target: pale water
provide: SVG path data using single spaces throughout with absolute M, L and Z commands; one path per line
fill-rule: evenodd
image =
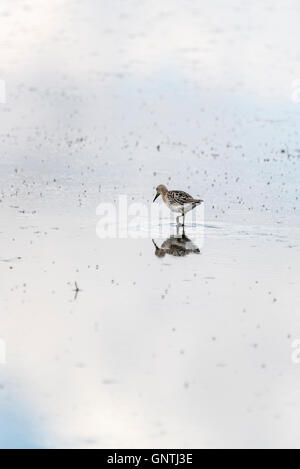
M 0 198 L 1 280 L 0 338 L 6 349 L 0 365 L 0 447 L 207 447 L 300 447 L 300 366 L 292 358 L 294 340 L 300 339 L 299 302 L 300 258 L 299 189 L 300 163 L 299 123 L 300 99 L 297 81 L 300 77 L 299 22 L 300 6 L 296 0 L 260 1 L 191 1 L 36 1 L 2 0 L 0 10 L 0 78 L 6 82 L 6 102 L 0 104 L 1 126 Z M 131 201 L 151 206 L 157 184 L 162 183 L 204 199 L 203 223 L 186 226 L 186 235 L 192 241 L 196 251 L 177 256 L 167 251 L 159 256 L 150 235 L 140 239 L 99 239 L 97 208 L 101 202 L 117 203 L 119 195 L 127 195 Z M 166 240 L 175 233 L 175 226 L 162 224 Z M 159 249 L 165 238 L 154 239 Z

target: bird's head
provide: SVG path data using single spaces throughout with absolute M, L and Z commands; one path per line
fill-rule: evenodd
M 157 186 L 156 191 L 156 195 L 153 201 L 153 202 L 161 195 L 165 195 L 168 191 L 168 190 L 165 185 L 161 184 L 162 185 Z
M 152 240 L 152 241 L 155 247 L 155 255 L 160 258 L 164 257 L 166 253 L 167 252 L 163 249 L 159 248 L 153 239 Z

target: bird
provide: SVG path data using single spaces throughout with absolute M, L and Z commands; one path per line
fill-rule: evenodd
M 154 198 L 153 203 L 161 195 L 164 202 L 173 212 L 180 213 L 176 218 L 177 225 L 184 226 L 185 214 L 199 205 L 204 201 L 200 199 L 195 199 L 190 195 L 184 191 L 176 190 L 168 190 L 166 186 L 161 184 L 156 187 L 156 195 Z M 181 224 L 179 223 L 179 219 L 182 215 L 183 219 L 183 223 Z
M 152 241 L 155 247 L 155 255 L 160 258 L 164 257 L 167 254 L 177 257 L 183 257 L 187 255 L 192 253 L 196 254 L 200 254 L 200 250 L 185 234 L 184 227 L 181 237 L 177 231 L 176 237 L 175 234 L 171 236 L 162 243 L 160 248 L 155 242 L 153 238 Z

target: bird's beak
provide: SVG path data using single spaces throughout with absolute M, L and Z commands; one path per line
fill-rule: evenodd
M 155 201 L 159 196 L 161 194 L 157 193 L 153 201 L 154 203 Z
M 156 249 L 158 249 L 158 247 L 154 240 L 152 238 L 152 241 Z

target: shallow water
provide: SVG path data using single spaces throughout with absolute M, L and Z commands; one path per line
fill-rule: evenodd
M 181 1 L 151 2 L 53 1 L 50 5 L 35 1 L 1 1 L 1 77 L 6 80 L 7 102 L 1 105 L 0 223 L 1 255 L 0 335 L 6 346 L 6 364 L 0 364 L 0 447 L 298 447 L 300 367 L 291 360 L 293 340 L 300 338 L 298 313 L 300 268 L 299 179 L 299 104 L 293 100 L 293 81 L 299 78 L 298 25 L 299 4 L 295 1 L 253 2 L 246 7 L 239 0 L 206 2 Z M 174 238 L 176 227 L 165 220 L 142 229 L 144 238 L 99 239 L 97 208 L 101 202 L 117 202 L 120 194 L 150 206 L 158 183 L 185 190 L 205 200 L 201 221 L 187 223 L 185 234 L 191 241 Z

